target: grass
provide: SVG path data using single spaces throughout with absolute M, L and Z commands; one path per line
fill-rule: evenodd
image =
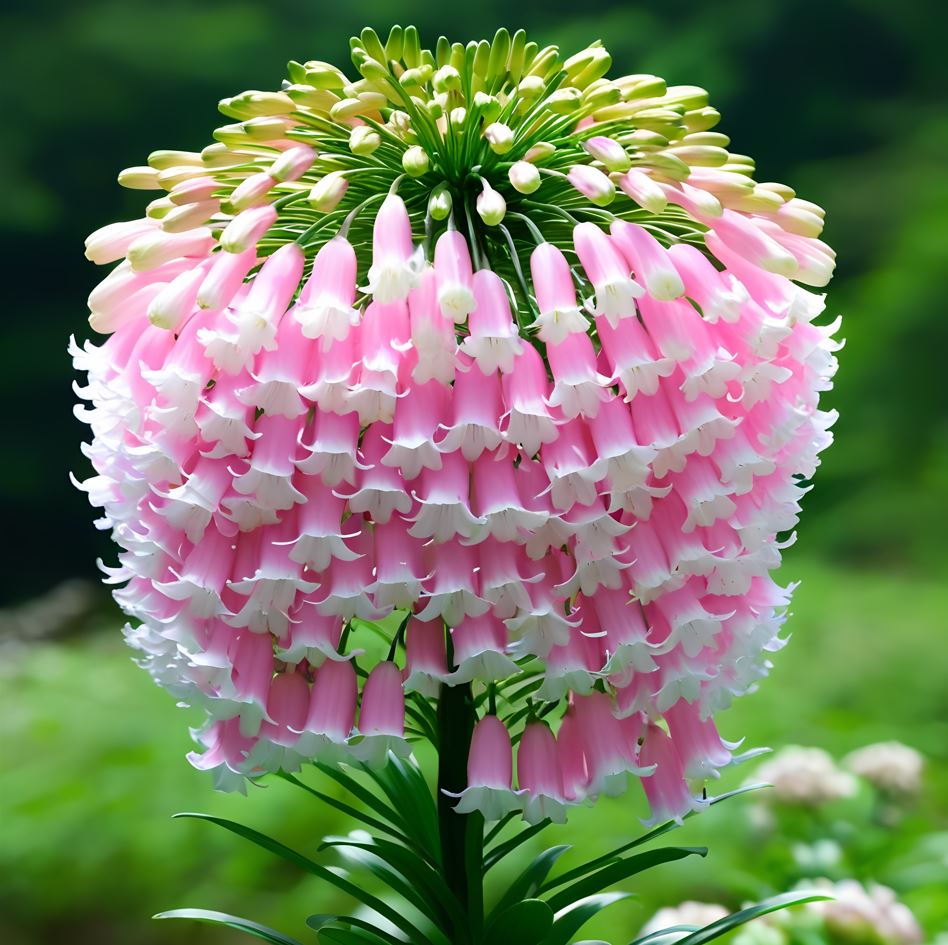
M 0 939 L 9 945 L 34 945 L 66 939 L 78 945 L 239 942 L 240 934 L 183 924 L 149 922 L 147 916 L 166 908 L 201 906 L 239 912 L 311 941 L 301 922 L 306 914 L 334 907 L 336 895 L 206 824 L 168 820 L 176 810 L 202 810 L 243 821 L 310 852 L 324 832 L 345 828 L 333 811 L 322 810 L 281 782 L 251 791 L 249 797 L 216 794 L 187 764 L 189 718 L 133 664 L 116 630 L 4 654 L 0 674 L 3 762 L 0 785 L 4 813 L 0 824 Z M 776 656 L 774 672 L 757 693 L 741 699 L 720 721 L 725 737 L 747 737 L 747 746 L 819 745 L 838 755 L 873 741 L 896 738 L 922 751 L 929 760 L 925 800 L 890 839 L 894 848 L 948 827 L 948 699 L 942 662 L 944 614 L 948 613 L 948 587 L 899 575 L 844 570 L 800 557 L 790 557 L 785 578 L 804 580 L 794 599 L 790 644 Z M 624 942 L 655 907 L 693 896 L 737 900 L 768 884 L 757 871 L 746 828 L 749 801 L 738 799 L 688 823 L 673 842 L 708 843 L 713 852 L 707 862 L 675 864 L 636 886 L 639 897 L 606 924 L 588 931 Z M 550 831 L 544 842 L 582 842 L 584 854 L 593 854 L 636 834 L 643 806 L 639 797 L 604 802 L 575 816 L 568 827 Z M 937 897 L 922 883 L 905 895 L 933 931 L 948 915 Z M 741 782 L 748 772 L 736 771 L 724 778 L 723 788 Z

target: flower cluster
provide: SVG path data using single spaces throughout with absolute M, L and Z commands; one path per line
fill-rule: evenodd
M 784 185 L 754 182 L 752 160 L 729 151 L 705 92 L 641 74 L 608 79 L 609 55 L 597 44 L 568 59 L 500 30 L 492 42 L 421 49 L 415 31 L 396 28 L 384 45 L 371 30 L 352 42 L 357 79 L 324 62 L 292 63 L 281 91 L 249 91 L 220 103 L 231 119 L 202 152 L 159 151 L 118 178 L 125 186 L 163 191 L 139 220 L 105 226 L 86 242 L 90 260 L 118 264 L 90 296 L 91 325 L 110 336 L 103 345 L 72 345 L 93 438 L 86 451 L 96 474 L 81 484 L 122 550 L 108 573 L 130 622 L 126 636 L 158 683 L 206 714 L 193 764 L 214 771 L 221 787 L 312 759 L 381 762 L 430 730 L 431 703 L 447 687 L 470 686 L 478 715 L 459 809 L 560 820 L 568 805 L 624 790 L 630 776 L 641 778 L 655 818 L 677 817 L 706 803 L 694 787 L 736 758 L 711 716 L 766 675 L 791 593 L 771 579 L 835 417 L 817 406 L 835 371 L 835 324 L 821 326 L 822 297 L 805 289 L 829 281 L 834 254 L 820 239 L 823 212 Z
M 773 786 L 772 792 L 767 792 L 765 798 L 792 805 L 804 807 L 818 807 L 855 794 L 858 785 L 852 775 L 840 769 L 830 754 L 822 749 L 814 747 L 788 746 L 756 768 L 753 779 L 755 783 L 764 782 Z
M 803 910 L 782 911 L 759 917 L 733 937 L 737 945 L 785 945 L 799 941 L 877 945 L 918 945 L 924 937 L 916 918 L 908 907 L 897 899 L 893 889 L 877 884 L 864 885 L 852 879 L 836 881 L 819 879 L 807 881 L 804 888 L 827 895 L 827 900 L 807 904 Z M 728 911 L 720 904 L 689 901 L 661 909 L 643 927 L 641 934 L 655 934 L 674 927 L 699 927 L 724 917 Z M 685 929 L 663 936 L 663 941 L 672 942 L 687 937 Z

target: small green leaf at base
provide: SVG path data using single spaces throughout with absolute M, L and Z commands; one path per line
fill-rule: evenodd
M 553 925 L 553 913 L 547 903 L 537 899 L 524 899 L 502 912 L 487 928 L 484 939 L 485 945 L 538 945 L 545 940 Z

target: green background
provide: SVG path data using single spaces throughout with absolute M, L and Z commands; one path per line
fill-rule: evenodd
M 288 58 L 347 62 L 348 36 L 363 26 L 414 22 L 431 44 L 440 32 L 462 41 L 524 26 L 533 39 L 571 51 L 601 37 L 613 55 L 615 72 L 651 72 L 709 89 L 736 150 L 756 157 L 759 180 L 780 180 L 827 209 L 826 238 L 840 253 L 827 309 L 843 314 L 846 342 L 836 389 L 826 399 L 841 415 L 783 576 L 803 579 L 790 624 L 794 636 L 762 690 L 725 716 L 724 733 L 756 744 L 817 743 L 840 753 L 879 738 L 898 737 L 929 756 L 926 796 L 901 834 L 945 830 L 948 744 L 945 639 L 948 592 L 938 583 L 947 565 L 948 417 L 944 387 L 948 318 L 943 301 L 948 270 L 948 23 L 939 3 L 869 0 L 594 3 L 413 0 L 362 2 L 50 0 L 0 13 L 0 236 L 4 259 L 2 336 L 4 416 L 0 495 L 7 538 L 0 619 L 0 938 L 5 943 L 227 942 L 239 935 L 147 922 L 152 911 L 185 905 L 238 909 L 311 942 L 299 918 L 328 908 L 334 897 L 194 822 L 170 824 L 169 814 L 187 807 L 223 811 L 305 846 L 338 823 L 275 786 L 243 798 L 217 796 L 185 762 L 187 718 L 130 663 L 118 633 L 119 618 L 104 600 L 65 641 L 24 644 L 11 639 L 23 629 L 23 604 L 67 579 L 95 579 L 94 559 L 110 552 L 83 497 L 68 486 L 67 470 L 86 473 L 78 445 L 87 432 L 73 419 L 67 335 L 87 336 L 84 298 L 102 275 L 81 255 L 84 235 L 105 222 L 137 215 L 145 200 L 114 185 L 115 174 L 159 147 L 200 149 L 217 123 L 216 100 L 245 88 L 277 88 Z M 656 904 L 703 894 L 736 901 L 755 892 L 754 865 L 735 836 L 743 813 L 718 810 L 688 827 L 688 842 L 714 841 L 713 866 L 671 867 L 603 932 L 625 942 Z M 637 800 L 582 813 L 566 833 L 595 848 L 637 828 Z M 921 887 L 907 894 L 934 933 L 947 918 L 944 899 Z

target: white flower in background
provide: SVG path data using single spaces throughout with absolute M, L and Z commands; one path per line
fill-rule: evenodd
M 890 741 L 868 745 L 851 753 L 843 759 L 843 764 L 852 772 L 865 779 L 881 791 L 895 795 L 907 795 L 916 794 L 920 789 L 924 758 L 918 751 L 897 741 Z
M 835 882 L 825 878 L 807 882 L 801 887 L 827 893 L 834 899 L 808 904 L 805 909 L 821 918 L 832 935 L 850 942 L 883 942 L 887 945 L 917 945 L 923 941 L 923 933 L 911 910 L 897 899 L 894 891 L 888 887 L 876 884 L 863 885 L 856 880 L 848 879 Z
M 720 904 L 689 900 L 674 906 L 665 907 L 657 911 L 642 928 L 639 935 L 643 936 L 659 932 L 664 929 L 676 926 L 692 926 L 700 928 L 727 916 L 730 911 Z M 682 932 L 667 936 L 662 942 L 670 943 L 685 937 L 689 933 Z
M 789 745 L 757 768 L 752 779 L 754 783 L 765 782 L 772 785 L 773 790 L 768 793 L 768 797 L 778 802 L 795 805 L 816 807 L 855 794 L 856 783 L 851 775 L 839 769 L 830 755 L 822 749 Z

